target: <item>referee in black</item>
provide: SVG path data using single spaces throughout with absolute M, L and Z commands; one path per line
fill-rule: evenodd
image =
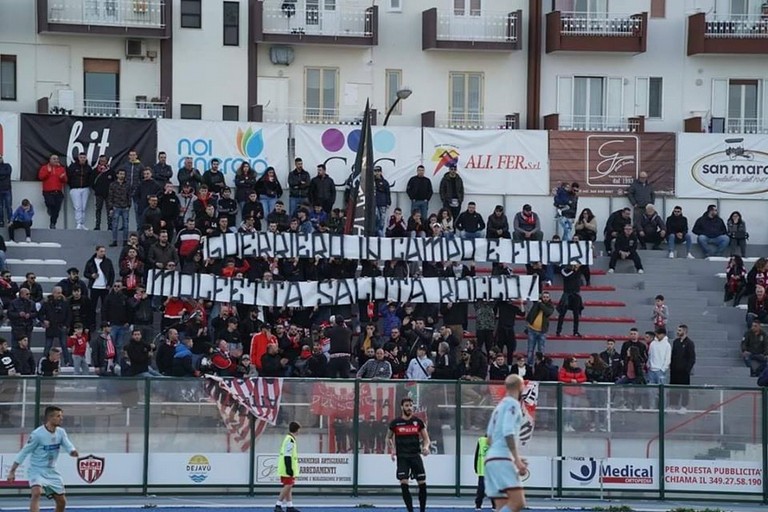
M 391 422 L 387 436 L 387 445 L 389 446 L 392 459 L 397 461 L 397 471 L 396 476 L 400 482 L 403 499 L 408 512 L 414 512 L 412 498 L 409 487 L 409 480 L 413 478 L 417 481 L 419 489 L 419 504 L 420 512 L 425 512 L 427 499 L 426 476 L 422 456 L 429 455 L 430 441 L 424 422 L 413 414 L 413 400 L 407 397 L 401 400 L 402 415 Z

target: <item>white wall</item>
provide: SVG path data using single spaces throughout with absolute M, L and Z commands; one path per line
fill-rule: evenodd
M 202 119 L 211 120 L 222 120 L 222 105 L 239 105 L 240 120 L 247 120 L 247 58 L 248 32 L 248 1 L 240 0 L 240 46 L 223 46 L 223 1 L 208 0 L 204 3 L 200 29 L 190 28 L 181 28 L 180 7 L 180 0 L 173 0 L 173 45 L 174 49 L 173 68 L 173 118 L 179 118 L 181 104 L 202 104 Z
M 0 101 L 0 110 L 19 112 L 36 112 L 36 100 L 50 95 L 59 89 L 71 89 L 75 91 L 75 102 L 82 105 L 84 94 L 83 58 L 120 59 L 120 80 L 119 91 L 124 108 L 134 108 L 136 95 L 143 95 L 150 99 L 160 94 L 159 60 L 125 59 L 125 37 L 62 35 L 38 35 L 36 27 L 36 3 L 28 0 L 5 0 L 0 8 L 0 54 L 17 55 L 17 101 Z M 159 54 L 159 40 L 145 39 L 146 49 L 155 51 Z

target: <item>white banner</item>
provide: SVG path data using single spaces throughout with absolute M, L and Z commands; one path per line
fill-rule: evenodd
M 233 187 L 236 170 L 242 163 L 248 161 L 259 177 L 269 165 L 274 167 L 281 185 L 287 190 L 288 162 L 288 127 L 284 124 L 276 124 L 233 122 L 212 122 L 197 120 L 181 120 L 159 119 L 157 123 L 158 140 L 157 145 L 158 151 L 165 151 L 167 155 L 167 162 L 174 170 L 174 182 L 176 182 L 176 172 L 183 164 L 184 157 L 191 156 L 194 161 L 194 167 L 203 172 L 209 169 L 211 160 L 217 157 L 221 162 L 221 168 L 229 185 Z
M 598 489 L 602 487 L 608 489 L 630 489 L 659 490 L 659 476 L 658 459 L 614 458 L 601 459 L 573 457 L 562 461 L 562 484 L 564 488 Z
M 17 113 L 5 112 L 0 112 L 0 155 L 3 155 L 4 162 L 12 165 L 12 180 L 17 182 L 20 178 L 19 127 L 19 116 Z M 17 206 L 12 205 L 13 209 Z
M 243 486 L 248 485 L 250 468 L 248 453 L 217 453 L 199 452 L 177 453 L 156 453 L 150 452 L 149 461 L 148 485 L 202 485 Z
M 758 135 L 738 134 L 703 134 L 681 133 L 677 137 L 676 193 L 679 198 L 702 198 L 706 199 L 725 198 L 768 198 L 768 134 Z
M 554 263 L 577 263 L 588 266 L 594 262 L 591 244 L 587 242 L 514 242 L 508 239 L 414 238 L 407 237 L 395 238 L 383 238 L 346 235 L 279 233 L 230 233 L 225 235 L 204 240 L 203 253 L 205 259 L 220 259 L 230 256 L 280 258 L 338 258 L 386 261 L 393 260 L 442 262 L 449 261 L 501 262 L 516 264 L 526 264 L 531 262 Z
M 552 470 L 551 457 L 539 456 L 527 456 L 523 453 L 528 463 L 528 472 L 522 479 L 523 486 L 526 488 L 541 488 L 550 489 L 552 484 Z M 474 453 L 461 455 L 461 487 L 475 487 L 477 482 L 477 477 L 475 471 Z M 427 475 L 430 480 L 432 475 Z
M 143 465 L 143 453 L 122 453 L 82 452 L 78 458 L 73 458 L 62 451 L 58 459 L 57 468 L 61 475 L 65 485 L 92 486 L 116 486 L 125 487 L 142 485 Z M 7 478 L 7 473 L 15 458 L 16 454 L 0 454 L 0 481 L 5 482 Z M 27 471 L 29 459 L 17 470 L 17 481 L 14 485 L 23 486 L 28 486 Z
M 484 194 L 549 195 L 548 135 L 546 131 L 504 130 L 461 130 L 424 128 L 424 154 L 423 159 L 427 174 L 432 180 L 437 195 L 440 180 L 448 172 L 448 163 L 456 163 L 464 186 L 465 194 Z
M 361 136 L 361 126 L 331 125 L 294 125 L 295 137 L 295 155 L 303 159 L 305 169 L 314 177 L 317 164 L 325 163 L 329 175 L 334 181 L 337 187 L 343 187 L 350 174 Z M 393 191 L 405 191 L 408 179 L 415 174 L 416 167 L 421 163 L 421 129 L 417 127 L 384 127 L 372 126 L 374 162 L 381 166 L 384 178 L 390 183 Z
M 719 492 L 742 493 L 754 493 L 758 494 L 763 492 L 763 471 L 761 461 L 707 460 L 672 460 L 665 461 L 665 489 L 669 491 L 687 491 L 710 492 L 715 490 Z
M 299 453 L 299 475 L 296 480 L 298 484 L 303 484 L 317 486 L 340 486 L 351 487 L 353 480 L 353 456 L 348 454 L 309 454 Z M 279 478 L 277 474 L 277 454 L 256 455 L 255 484 L 279 484 Z
M 206 274 L 188 275 L 152 269 L 148 276 L 147 294 L 157 296 L 189 297 L 223 303 L 232 303 L 276 307 L 311 307 L 355 304 L 359 301 L 389 300 L 399 302 L 430 303 L 464 302 L 523 299 L 530 300 L 538 297 L 538 284 L 535 276 L 500 276 L 453 278 L 388 278 L 382 277 L 299 282 L 279 281 L 250 281 L 245 279 L 227 278 Z

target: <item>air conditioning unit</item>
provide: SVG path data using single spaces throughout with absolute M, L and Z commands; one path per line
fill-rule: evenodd
M 134 39 L 126 39 L 126 58 L 144 58 L 146 51 L 144 43 L 142 40 Z

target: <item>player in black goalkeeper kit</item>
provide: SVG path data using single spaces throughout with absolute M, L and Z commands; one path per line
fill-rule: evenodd
M 397 461 L 397 471 L 396 475 L 400 482 L 404 502 L 408 512 L 414 512 L 412 498 L 409 487 L 409 479 L 416 479 L 419 489 L 419 498 L 420 512 L 425 512 L 427 498 L 426 475 L 421 455 L 428 455 L 430 442 L 426 427 L 423 421 L 413 415 L 413 399 L 405 397 L 401 401 L 402 415 L 390 423 L 386 441 L 389 446 L 392 459 Z

